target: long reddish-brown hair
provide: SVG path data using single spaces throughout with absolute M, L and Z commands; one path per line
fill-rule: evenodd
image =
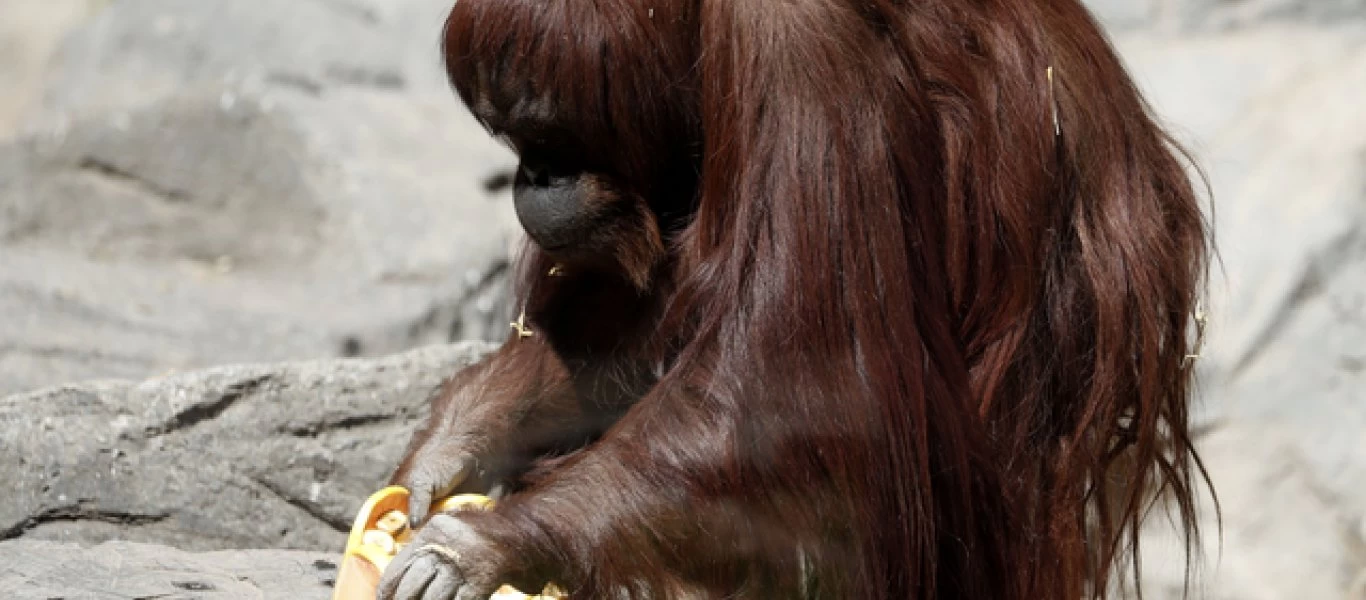
M 561 141 L 650 200 L 663 250 L 632 277 L 659 306 L 641 360 L 661 366 L 655 390 L 666 389 L 724 434 L 692 444 L 726 444 L 723 463 L 698 467 L 686 478 L 620 496 L 625 503 L 677 496 L 670 486 L 737 507 L 755 523 L 779 523 L 803 558 L 739 568 L 713 556 L 673 559 L 743 571 L 766 588 L 734 591 L 746 597 L 927 598 L 1077 598 L 1108 593 L 1125 558 L 1136 558 L 1140 522 L 1160 493 L 1169 498 L 1188 540 L 1195 537 L 1194 495 L 1203 474 L 1189 435 L 1191 323 L 1205 275 L 1208 237 L 1187 170 L 1093 18 L 1077 0 L 459 0 L 447 25 L 446 49 L 450 76 L 461 97 L 495 134 L 517 129 L 519 114 L 538 110 L 542 138 Z M 619 532 L 622 555 L 600 550 L 574 572 L 599 581 L 582 589 L 636 589 L 663 565 L 635 552 L 666 543 L 645 533 Z M 552 261 L 532 247 L 519 295 L 534 298 Z M 621 468 L 649 469 L 660 457 L 643 438 L 637 462 Z M 773 574 L 785 568 L 803 572 L 800 582 Z M 680 435 L 661 422 L 658 439 Z

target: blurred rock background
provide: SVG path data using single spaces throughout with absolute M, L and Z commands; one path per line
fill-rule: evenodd
M 1315 598 L 1366 598 L 1366 328 L 1366 3 L 1359 0 L 1092 0 L 1093 8 L 1111 26 L 1117 45 L 1157 109 L 1206 169 L 1213 189 L 1216 236 L 1223 264 L 1213 273 L 1209 346 L 1202 361 L 1201 449 L 1220 496 L 1224 516 L 1221 553 L 1213 511 L 1206 511 L 1207 557 L 1195 597 L 1230 599 Z M 1169 543 L 1152 543 L 1143 563 L 1162 598 L 1180 593 L 1179 548 Z
M 439 66 L 438 37 L 448 0 L 150 1 L 0 0 L 0 75 L 5 103 L 0 109 L 0 196 L 0 380 L 0 394 L 93 377 L 138 377 L 231 362 L 331 356 L 374 356 L 441 340 L 501 337 L 508 313 L 502 294 L 508 252 L 519 231 L 503 188 L 515 159 L 483 132 L 453 99 Z
M 269 547 L 335 551 L 348 515 L 392 463 L 426 395 L 446 372 L 476 358 L 484 346 L 444 345 L 388 356 L 432 344 L 504 336 L 507 256 L 519 233 L 506 190 L 514 157 L 484 135 L 450 95 L 439 66 L 436 38 L 449 0 L 0 0 L 0 397 L 0 449 L 0 476 L 19 490 L 0 510 L 1 555 L 50 558 L 0 576 L 0 588 L 52 597 L 53 541 L 91 543 L 124 538 L 194 550 Z M 1206 510 L 1207 548 L 1192 596 L 1223 599 L 1366 599 L 1366 0 L 1090 0 L 1157 110 L 1210 176 L 1221 263 L 1212 275 L 1210 338 L 1201 369 L 1200 444 L 1223 503 L 1222 540 L 1212 511 Z M 1180 597 L 1183 579 L 1179 550 L 1157 520 L 1143 550 L 1148 597 Z M 307 573 L 309 593 L 326 597 L 316 573 Z

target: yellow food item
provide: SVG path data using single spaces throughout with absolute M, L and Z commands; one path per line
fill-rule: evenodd
M 397 552 L 397 547 L 394 538 L 388 533 L 378 530 L 369 530 L 364 533 L 362 539 L 363 544 L 377 547 L 386 554 L 395 555 Z
M 401 511 L 397 510 L 392 510 L 382 516 L 376 523 L 376 528 L 381 531 L 385 532 L 392 536 L 396 537 L 407 529 L 409 523 L 407 515 Z
M 410 541 L 413 534 L 406 511 L 410 492 L 403 487 L 391 486 L 378 491 L 368 499 L 359 512 L 349 536 L 334 591 L 333 600 L 372 600 L 375 596 L 380 577 L 398 552 Z M 439 501 L 433 507 L 433 513 L 491 509 L 495 501 L 483 495 L 459 495 Z M 489 600 L 560 600 L 568 595 L 556 585 L 550 584 L 537 596 L 528 595 L 509 586 L 503 586 Z

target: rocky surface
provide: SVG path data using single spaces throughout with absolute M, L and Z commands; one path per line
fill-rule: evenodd
M 510 250 L 519 235 L 503 176 L 516 163 L 510 153 L 487 136 L 457 103 L 444 82 L 437 52 L 441 15 L 449 0 L 363 1 L 322 0 L 185 3 L 175 0 L 129 0 L 83 4 L 89 15 L 52 56 L 29 109 L 0 155 L 0 315 L 0 394 L 101 377 L 138 378 L 219 364 L 335 356 L 380 355 L 424 344 L 463 339 L 500 339 L 506 329 L 505 275 Z
M 447 0 L 232 0 L 8 0 L 0 35 L 0 182 L 0 395 L 91 378 L 140 379 L 209 365 L 388 353 L 459 338 L 499 339 L 506 324 L 502 281 L 516 226 L 498 179 L 513 163 L 457 106 L 441 78 L 435 42 Z M 1201 364 L 1200 444 L 1223 503 L 1223 532 L 1206 502 L 1207 549 L 1192 596 L 1211 599 L 1366 598 L 1366 111 L 1366 0 L 1090 0 L 1156 107 L 1210 176 L 1221 263 L 1212 275 L 1210 338 Z M 335 549 L 348 514 L 383 476 L 432 384 L 474 349 L 440 347 L 386 359 L 226 368 L 131 383 L 82 384 L 0 400 L 0 475 L 18 483 L 18 502 L 0 508 L 2 556 L 34 555 L 17 577 L 40 586 L 75 573 L 42 570 L 85 552 L 71 546 L 31 546 L 30 539 L 91 543 L 118 537 L 199 550 L 252 547 Z M 1177 547 L 1157 519 L 1144 546 L 1147 597 L 1179 598 L 1184 578 Z M 296 596 L 307 598 L 318 577 L 301 558 Z
M 65 386 L 0 400 L 0 478 L 10 489 L 0 507 L 0 541 L 17 538 L 88 543 L 119 540 L 168 544 L 187 550 L 250 548 L 340 550 L 355 514 L 364 499 L 384 484 L 418 422 L 426 414 L 428 398 L 444 379 L 484 354 L 486 343 L 429 347 L 382 359 L 356 359 L 217 368 L 136 383 L 111 381 Z
M 16 129 L 25 112 L 35 101 L 47 72 L 50 58 L 68 31 L 89 16 L 99 0 L 6 0 L 0 25 L 0 82 L 4 82 L 4 93 L 0 95 L 0 139 Z
M 1184 33 L 1218 31 L 1259 26 L 1268 22 L 1287 21 L 1313 25 L 1360 19 L 1366 11 L 1366 1 L 1360 0 L 1085 0 L 1112 30 L 1123 33 L 1133 30 L 1163 31 Z
M 1116 27 L 1118 45 L 1157 108 L 1199 160 L 1213 187 L 1215 229 L 1222 263 L 1212 272 L 1209 342 L 1202 360 L 1201 446 L 1223 506 L 1223 540 L 1209 503 L 1205 507 L 1206 552 L 1199 596 L 1213 599 L 1366 598 L 1366 323 L 1366 104 L 1366 13 L 1361 2 L 1212 2 L 1170 3 L 1149 22 Z M 1178 598 L 1183 576 L 1172 545 L 1153 543 L 1144 562 L 1153 589 Z
M 15 600 L 84 600 L 101 598 L 230 599 L 259 598 L 273 599 L 322 600 L 330 598 L 336 575 L 338 557 L 334 554 L 274 550 L 220 551 L 197 554 L 163 546 L 111 541 L 89 548 L 44 541 L 0 541 L 0 587 L 8 598 Z

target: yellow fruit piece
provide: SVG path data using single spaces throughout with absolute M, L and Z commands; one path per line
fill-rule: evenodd
M 369 530 L 364 533 L 362 537 L 362 544 L 372 546 L 378 548 L 387 554 L 393 555 L 397 553 L 395 541 L 391 535 L 383 531 L 375 530 Z
M 392 510 L 380 517 L 377 521 L 375 525 L 378 530 L 385 532 L 396 538 L 407 528 L 409 523 L 408 516 L 400 510 Z
M 373 598 L 381 574 L 399 551 L 411 541 L 414 533 L 406 513 L 409 494 L 405 488 L 394 486 L 381 490 L 370 497 L 359 512 L 348 540 L 333 600 L 345 600 Z M 432 513 L 492 509 L 494 501 L 488 497 L 470 494 L 456 496 L 439 501 L 432 508 Z M 505 585 L 489 600 L 556 600 L 568 596 L 560 587 L 550 584 L 537 596 L 531 596 Z

